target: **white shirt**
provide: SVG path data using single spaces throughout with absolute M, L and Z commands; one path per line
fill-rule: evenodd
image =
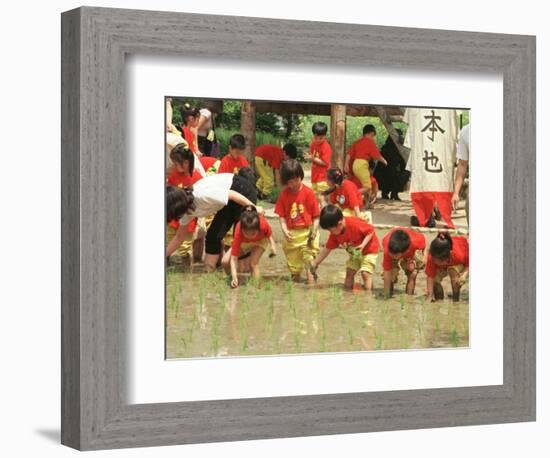
M 227 205 L 229 198 L 229 192 L 233 182 L 234 174 L 230 173 L 221 173 L 210 176 L 207 176 L 194 184 L 193 189 L 194 202 L 196 207 L 193 212 L 185 214 L 180 218 L 180 224 L 186 226 L 193 218 L 200 217 L 205 217 L 214 214 Z
M 206 137 L 207 136 L 210 129 L 212 129 L 212 115 L 211 111 L 205 108 L 203 108 L 199 110 L 201 116 L 205 117 L 207 121 L 201 126 L 200 130 L 198 130 L 198 135 L 202 137 Z
M 427 108 L 408 108 L 405 113 L 404 120 L 408 125 L 406 136 L 405 145 L 411 148 L 406 168 L 411 172 L 411 179 L 410 192 L 452 192 L 454 181 L 454 167 L 456 159 L 456 150 L 458 133 L 457 116 L 456 111 L 451 109 Z
M 469 161 L 470 137 L 470 123 L 469 125 L 464 126 L 460 132 L 460 135 L 458 143 L 457 152 L 457 159 Z

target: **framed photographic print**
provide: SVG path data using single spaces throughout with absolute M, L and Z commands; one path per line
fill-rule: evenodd
M 493 34 L 82 7 L 62 15 L 62 443 L 83 450 L 527 421 L 535 419 L 535 37 Z

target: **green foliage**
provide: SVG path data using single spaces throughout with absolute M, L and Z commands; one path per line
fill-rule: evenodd
M 260 131 L 256 130 L 256 146 L 267 144 L 273 144 L 278 146 L 282 146 L 284 139 L 283 137 Z M 241 132 L 237 129 L 235 130 L 231 130 L 219 128 L 215 130 L 217 138 L 220 143 L 220 150 L 225 154 L 228 150 L 228 146 L 230 137 L 234 134 Z

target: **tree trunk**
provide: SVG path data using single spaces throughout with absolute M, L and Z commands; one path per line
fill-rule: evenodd
M 407 163 L 410 153 L 410 149 L 399 143 L 398 140 L 399 136 L 392 124 L 389 116 L 386 111 L 384 107 L 380 106 L 376 106 L 375 108 L 381 121 L 385 127 L 396 146 L 400 154 Z
M 342 169 L 344 164 L 345 145 L 346 133 L 346 105 L 333 104 L 331 107 L 331 124 L 330 131 L 332 152 L 333 150 L 332 159 L 332 165 Z
M 256 139 L 255 135 L 256 129 L 256 111 L 254 102 L 244 101 L 241 106 L 241 132 L 245 139 L 246 146 L 245 147 L 245 155 L 251 167 L 254 168 L 254 156 L 256 145 Z

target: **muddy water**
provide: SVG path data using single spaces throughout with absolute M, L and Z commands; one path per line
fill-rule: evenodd
M 222 272 L 206 275 L 201 265 L 196 264 L 184 270 L 169 268 L 167 274 L 166 317 L 167 327 L 166 358 L 176 358 L 307 353 L 460 347 L 469 346 L 469 320 L 468 283 L 461 289 L 461 302 L 442 301 L 427 304 L 423 298 L 426 282 L 423 274 L 417 279 L 416 296 L 404 295 L 405 277 L 401 272 L 393 299 L 383 300 L 380 252 L 374 282 L 374 294 L 369 295 L 361 288 L 359 275 L 353 292 L 342 290 L 347 253 L 342 250 L 335 250 L 320 267 L 318 284 L 313 287 L 289 281 L 283 252 L 280 250 L 275 258 L 263 257 L 261 263 L 263 279 L 259 286 L 247 281 L 247 276 L 240 277 L 243 285 L 233 291 L 229 286 L 228 279 Z M 450 292 L 450 283 L 445 279 L 443 283 L 446 292 Z M 273 230 L 277 232 L 276 224 L 272 224 Z M 384 235 L 382 231 L 378 234 L 380 239 Z

